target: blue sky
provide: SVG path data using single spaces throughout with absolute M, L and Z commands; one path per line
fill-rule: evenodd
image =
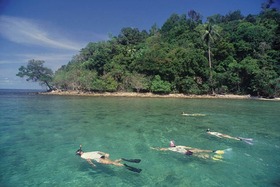
M 224 15 L 231 11 L 240 10 L 243 15 L 254 14 L 258 14 L 261 10 L 261 4 L 266 0 L 0 0 L 0 89 L 8 88 L 11 89 L 40 89 L 39 83 L 30 83 L 21 78 L 17 77 L 18 69 L 22 65 L 26 66 L 30 59 L 45 60 L 45 66 L 55 71 L 60 67 L 68 63 L 74 55 L 78 54 L 80 49 L 84 47 L 90 42 L 96 42 L 109 39 L 109 33 L 115 36 L 119 34 L 120 30 L 125 27 L 130 27 L 149 30 L 154 23 L 159 27 L 169 18 L 172 13 L 185 14 L 192 9 L 202 14 L 205 19 L 210 16 L 218 13 Z

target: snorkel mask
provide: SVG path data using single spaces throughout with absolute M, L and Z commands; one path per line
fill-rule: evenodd
M 169 146 L 172 147 L 176 147 L 174 140 L 171 140 Z
M 81 156 L 82 150 L 82 145 L 80 145 L 80 148 L 76 151 L 76 155 L 77 155 Z

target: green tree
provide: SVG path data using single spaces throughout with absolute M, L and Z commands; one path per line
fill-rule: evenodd
M 100 76 L 104 75 L 105 74 L 104 69 L 105 64 L 107 64 L 110 60 L 110 52 L 111 54 L 110 44 L 107 42 L 101 42 L 97 43 L 89 43 L 91 44 L 86 47 L 89 49 L 86 49 L 92 53 L 86 60 L 85 62 L 86 69 L 92 70 L 96 70 Z
M 135 45 L 140 43 L 143 42 L 146 37 L 148 37 L 148 33 L 144 30 L 140 32 L 137 28 L 133 28 L 127 27 L 121 30 L 121 32 L 118 37 L 118 42 L 123 45 Z
M 188 13 L 188 15 L 192 21 L 197 22 L 202 22 L 202 15 L 197 12 L 194 10 L 190 10 Z
M 241 78 L 241 84 L 242 92 L 245 93 L 255 94 L 256 89 L 254 85 L 256 85 L 256 82 L 253 83 L 254 80 L 256 80 L 255 78 L 258 73 L 259 75 L 260 70 L 259 67 L 258 60 L 250 57 L 247 57 L 241 61 L 240 64 L 240 70 L 239 74 Z
M 280 77 L 278 78 L 274 80 L 273 79 L 274 85 L 274 97 L 279 97 L 280 95 Z
M 280 15 L 279 11 L 272 9 L 270 5 L 258 15 L 243 16 L 240 11 L 231 12 L 225 16 L 217 14 L 209 17 L 207 24 L 202 24 L 201 15 L 194 11 L 189 11 L 187 15 L 172 14 L 159 29 L 155 24 L 148 33 L 134 28 L 123 28 L 118 36 L 111 36 L 108 41 L 94 43 L 90 43 L 66 65 L 55 73 L 54 85 L 58 88 L 92 91 L 151 91 L 157 93 L 164 93 L 175 92 L 191 94 L 217 93 L 252 94 L 264 96 L 279 95 L 280 57 L 279 46 Z
M 52 83 L 53 75 L 53 71 L 50 69 L 43 66 L 43 65 L 45 62 L 41 60 L 36 60 L 32 59 L 31 61 L 30 59 L 26 67 L 25 66 L 21 66 L 19 69 L 19 72 L 15 75 L 22 78 L 25 77 L 27 77 L 27 79 L 25 80 L 30 81 L 39 82 L 39 84 L 43 86 L 47 86 L 48 90 L 53 90 Z
M 147 77 L 144 74 L 134 73 L 128 78 L 130 78 L 129 82 L 130 82 L 131 87 L 137 91 L 138 93 L 142 90 L 144 91 L 149 89 L 149 82 L 150 82 Z
M 117 88 L 118 84 L 111 75 L 107 74 L 108 75 L 105 75 L 101 77 L 101 81 L 103 81 L 104 85 L 104 86 L 102 91 L 106 91 L 113 92 L 117 91 Z
M 169 82 L 161 80 L 161 77 L 158 75 L 156 75 L 152 82 L 151 89 L 152 92 L 157 93 L 162 93 L 166 94 L 171 92 L 171 84 Z
M 238 20 L 242 20 L 244 17 L 241 13 L 241 11 L 239 10 L 231 12 L 230 12 L 224 17 L 224 21 L 227 22 Z
M 80 86 L 82 90 L 90 91 L 93 90 L 93 86 L 92 85 L 93 81 L 97 78 L 97 73 L 93 71 L 85 70 L 83 71 L 81 71 L 81 73 L 79 77 L 78 76 L 78 81 Z
M 191 94 L 200 94 L 201 92 L 200 87 L 199 89 L 199 84 L 198 84 L 196 79 L 192 77 L 187 77 L 183 79 L 182 82 L 182 91 L 183 89 L 184 93 Z
M 258 71 L 257 71 L 255 76 L 253 80 L 252 81 L 251 85 L 253 93 L 256 93 L 256 95 L 261 96 L 270 97 L 274 96 L 275 93 L 274 93 L 276 85 L 276 81 L 275 80 L 276 74 L 274 71 L 266 69 L 267 68 L 263 68 Z
M 65 70 L 67 66 L 64 65 L 55 72 L 55 75 L 53 79 L 53 85 L 58 89 L 66 90 L 68 89 L 67 76 L 66 78 L 67 74 L 66 70 Z
M 171 30 L 175 28 L 179 25 L 180 21 L 180 16 L 177 14 L 172 14 L 166 21 L 163 25 L 161 29 L 161 33 L 165 34 L 164 35 L 171 31 Z
M 214 94 L 213 84 L 212 75 L 212 69 L 211 52 L 211 45 L 219 35 L 217 26 L 210 24 L 212 23 L 207 23 L 209 24 L 204 25 L 204 29 L 202 37 L 203 41 L 205 41 L 206 44 L 208 49 L 208 54 L 209 72 L 209 81 L 211 85 L 212 93 Z

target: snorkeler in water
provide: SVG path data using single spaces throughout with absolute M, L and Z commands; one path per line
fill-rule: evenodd
M 225 138 L 232 139 L 240 141 L 243 141 L 247 143 L 252 145 L 253 143 L 252 144 L 253 139 L 251 138 L 250 138 L 234 137 L 229 135 L 220 133 L 218 132 L 213 132 L 209 130 L 211 129 L 207 129 L 206 131 L 208 135 L 209 134 L 220 138 Z
M 224 154 L 224 151 L 222 150 L 215 150 L 217 151 L 211 150 L 206 150 L 185 146 L 177 145 L 176 147 L 174 140 L 171 140 L 169 146 L 170 147 L 164 148 L 156 148 L 152 147 L 150 148 L 155 150 L 162 151 L 171 151 L 179 153 L 190 156 L 194 156 L 205 159 L 212 158 L 215 160 L 214 158 L 218 159 L 217 160 L 222 158 L 222 156 L 217 156 Z M 217 155 L 212 156 L 211 153 L 215 153 Z
M 122 161 L 124 161 L 138 163 L 142 161 L 139 159 L 127 159 L 123 158 L 119 159 L 112 161 L 114 160 L 109 159 L 109 155 L 110 154 L 99 151 L 87 152 L 83 152 L 82 147 L 82 145 L 80 145 L 80 148 L 76 151 L 76 155 L 78 155 L 82 158 L 86 160 L 87 160 L 88 163 L 94 167 L 96 167 L 96 165 L 91 161 L 95 161 L 95 162 L 107 165 L 112 165 L 121 167 L 125 167 L 125 168 L 134 172 L 140 173 L 142 171 L 141 169 L 132 167 L 125 164 L 119 163 Z
M 195 113 L 191 114 L 183 112 L 182 111 L 181 115 L 188 116 L 207 116 L 205 114 Z

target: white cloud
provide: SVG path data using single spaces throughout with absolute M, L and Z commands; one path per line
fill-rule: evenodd
M 98 34 L 90 31 L 80 30 L 73 30 L 65 32 L 62 30 L 65 28 L 60 28 L 48 23 L 44 23 L 31 19 L 26 19 L 17 17 L 5 16 L 0 16 L 0 36 L 2 40 L 0 45 L 2 48 L 0 52 L 0 88 L 29 88 L 40 87 L 38 83 L 27 82 L 26 80 L 16 76 L 19 66 L 26 66 L 29 60 L 33 59 L 38 60 L 44 60 L 45 62 L 44 66 L 50 68 L 55 71 L 63 65 L 66 65 L 71 60 L 74 55 L 78 54 L 81 49 L 86 46 L 88 42 L 92 41 L 108 40 L 108 35 Z M 17 45 L 19 44 L 25 44 L 23 45 Z
M 69 50 L 74 50 L 76 51 L 82 48 L 85 45 L 79 43 L 68 40 L 62 36 L 64 35 L 62 34 L 59 36 L 55 36 L 49 32 L 44 28 L 40 27 L 40 24 L 28 19 L 18 18 L 19 17 L 4 16 L 0 16 L 0 26 L 1 24 L 0 34 L 7 39 L 13 42 L 32 45 L 43 46 L 43 47 L 60 49 Z
M 37 60 L 41 60 L 45 61 L 45 66 L 55 71 L 63 65 L 67 65 L 70 60 L 71 62 L 71 60 L 75 54 L 73 53 L 30 53 L 26 54 L 16 54 L 12 56 L 13 57 L 5 60 L 0 60 L 0 68 L 5 66 L 5 67 L 13 69 L 17 69 L 21 66 L 23 65 L 25 66 L 28 62 L 29 60 L 33 59 Z M 1 69 L 0 71 L 1 73 Z

